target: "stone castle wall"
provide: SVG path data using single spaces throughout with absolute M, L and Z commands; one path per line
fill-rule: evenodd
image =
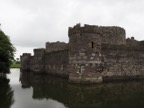
M 140 79 L 144 79 L 144 66 L 143 68 L 144 62 L 144 41 L 138 41 L 133 38 L 125 39 L 125 31 L 122 27 L 108 26 L 109 27 L 100 26 L 86 25 L 82 28 L 79 23 L 75 26 L 69 28 L 68 37 L 69 35 L 69 43 L 60 42 L 46 43 L 46 49 L 34 49 L 34 57 L 29 54 L 24 54 L 21 57 L 22 70 L 30 70 L 35 72 L 33 73 L 46 73 L 60 76 L 68 78 L 69 82 L 78 83 L 98 83 L 109 80 L 117 80 Z
M 101 45 L 102 39 L 101 35 L 97 32 L 93 31 L 95 30 L 93 27 L 89 26 L 84 27 L 80 27 L 80 25 L 76 25 L 75 27 L 71 28 L 69 28 L 69 81 L 72 82 L 78 83 L 85 82 L 89 82 L 89 81 L 93 82 L 97 82 L 101 81 L 101 77 L 97 71 L 96 67 L 101 64 Z M 90 30 L 92 31 L 89 31 Z
M 60 51 L 53 53 L 47 53 L 45 56 L 45 69 L 46 73 L 54 75 L 56 75 L 64 77 L 68 77 L 68 69 L 67 71 L 68 65 L 67 66 L 69 58 L 67 57 L 69 57 L 68 50 L 62 50 L 64 51 Z
M 69 38 L 71 35 L 82 34 L 80 35 L 87 34 L 97 34 L 101 36 L 102 40 L 101 44 L 102 43 L 109 44 L 118 44 L 118 45 L 122 44 L 126 44 L 126 40 L 125 37 L 126 39 L 126 34 L 124 29 L 120 27 L 114 26 L 102 26 L 88 25 L 84 25 L 84 27 L 81 27 L 80 24 L 78 24 L 72 28 L 71 26 L 69 29 Z M 83 37 L 84 39 L 84 36 Z
M 39 48 L 41 49 L 34 49 L 34 56 L 31 57 L 30 64 L 30 70 L 36 73 L 40 73 L 46 71 L 44 69 L 45 65 L 44 60 L 45 62 L 45 49 L 43 48 Z
M 21 57 L 22 66 L 21 69 L 25 71 L 32 71 L 37 74 L 42 73 L 47 73 L 52 75 L 56 75 L 64 77 L 68 77 L 68 72 L 67 70 L 68 66 L 67 66 L 69 57 L 68 50 L 61 50 L 53 52 L 51 52 L 47 53 L 45 49 L 41 48 L 42 49 L 34 49 L 34 55 L 32 56 L 28 53 L 24 53 Z
M 63 42 L 50 42 L 52 43 L 48 42 L 46 44 L 46 52 L 48 53 L 53 52 L 60 51 L 68 49 L 68 44 Z
M 111 47 L 105 46 L 106 47 L 102 48 L 102 53 L 104 57 L 104 71 L 102 72 L 103 80 L 128 80 L 139 79 L 143 79 L 144 77 L 144 50 L 139 48 L 137 48 L 130 46 L 109 46 Z
M 21 64 L 21 70 L 28 71 L 30 71 L 30 66 L 31 54 L 29 53 L 24 53 L 22 54 L 24 55 L 20 56 Z

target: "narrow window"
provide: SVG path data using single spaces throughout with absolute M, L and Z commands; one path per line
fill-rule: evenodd
M 94 47 L 94 42 L 91 42 L 91 46 L 93 50 Z

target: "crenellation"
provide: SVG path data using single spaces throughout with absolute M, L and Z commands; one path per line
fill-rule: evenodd
M 23 56 L 31 56 L 31 53 L 23 53 L 22 57 Z
M 34 49 L 33 51 L 35 56 L 41 56 L 45 53 L 45 49 L 43 48 L 37 48 L 39 49 Z
M 72 36 L 74 37 L 78 37 L 78 36 L 82 38 L 83 38 L 89 35 L 93 35 L 95 39 L 96 37 L 96 35 L 101 35 L 99 36 L 101 37 L 96 39 L 100 41 L 97 42 L 108 44 L 126 44 L 125 36 L 126 34 L 124 29 L 120 27 L 116 26 L 102 26 L 86 25 L 83 27 L 82 28 L 79 24 L 78 26 L 76 26 L 69 28 L 69 32 L 68 33 L 70 38 L 72 38 Z M 82 35 L 83 37 L 80 36 Z
M 129 46 L 138 46 L 139 43 L 140 42 L 134 39 L 136 38 L 132 37 L 131 38 L 127 38 L 126 40 L 126 44 Z
M 46 52 L 48 53 L 60 51 L 69 49 L 68 48 L 68 44 L 64 42 L 60 42 L 58 41 L 56 42 L 50 42 L 52 43 L 48 42 L 46 44 Z

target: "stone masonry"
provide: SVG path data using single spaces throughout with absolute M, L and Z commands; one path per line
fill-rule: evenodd
M 144 41 L 138 41 L 134 39 L 134 37 L 126 39 L 126 34 L 124 29 L 120 27 L 114 26 L 106 26 L 84 25 L 82 28 L 79 23 L 73 27 L 70 27 L 68 33 L 69 43 L 59 42 L 52 42 L 54 43 L 46 42 L 46 49 L 34 49 L 34 56 L 31 56 L 31 54 L 25 53 L 21 56 L 21 71 L 32 71 L 40 74 L 45 73 L 49 74 L 56 75 L 67 78 L 71 83 L 80 83 L 84 84 L 89 83 L 99 83 L 104 81 L 119 80 L 132 80 L 136 79 L 138 80 L 144 78 Z

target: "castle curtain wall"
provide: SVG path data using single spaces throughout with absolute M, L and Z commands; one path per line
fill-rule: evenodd
M 30 70 L 36 73 L 45 73 L 69 78 L 69 82 L 78 83 L 97 83 L 110 80 L 119 80 L 140 79 L 144 79 L 144 41 L 138 41 L 134 39 L 134 37 L 126 39 L 126 34 L 124 29 L 120 27 L 114 26 L 110 26 L 104 27 L 106 26 L 84 25 L 82 28 L 79 23 L 73 27 L 70 27 L 68 33 L 69 39 L 69 43 L 59 42 L 46 42 L 46 49 L 34 49 L 34 56 L 29 55 L 31 54 L 26 53 L 21 56 L 21 60 L 22 70 Z
M 103 76 L 103 80 L 127 80 L 140 79 L 144 78 L 144 50 L 139 47 L 125 46 L 112 46 L 108 47 L 108 45 L 102 47 L 102 53 L 104 57 L 104 66 Z
M 54 75 L 56 75 L 64 77 L 68 77 L 69 74 L 67 69 L 68 67 L 68 62 L 69 58 L 68 55 L 69 57 L 68 50 L 62 50 L 64 51 L 59 51 L 51 53 L 47 53 L 45 56 L 45 69 L 46 73 Z

